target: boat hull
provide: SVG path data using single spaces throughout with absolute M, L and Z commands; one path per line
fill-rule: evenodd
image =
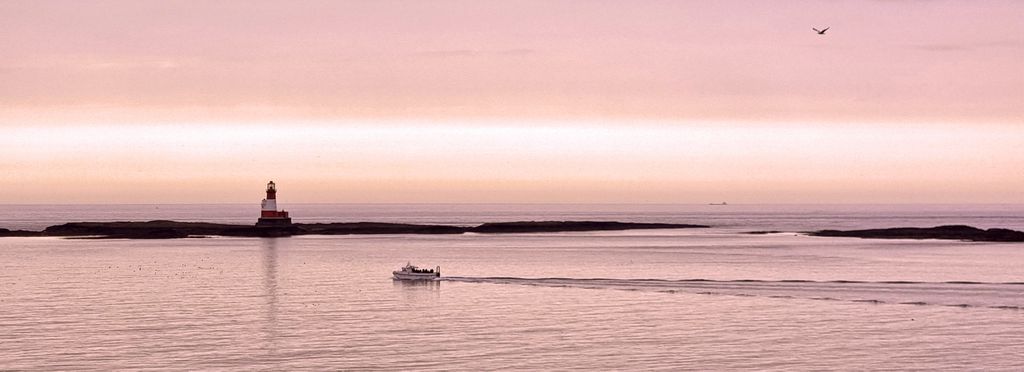
M 410 273 L 406 272 L 394 271 L 393 273 L 394 279 L 399 280 L 436 280 L 440 277 L 439 273 Z

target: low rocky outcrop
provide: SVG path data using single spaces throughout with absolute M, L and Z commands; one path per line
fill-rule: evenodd
M 11 230 L 3 228 L 0 228 L 0 237 L 22 237 L 37 236 L 41 236 L 41 232 L 34 231 L 18 230 Z
M 300 223 L 283 226 L 263 227 L 259 226 L 156 220 L 143 222 L 120 221 L 116 222 L 76 222 L 50 226 L 40 232 L 0 230 L 0 236 L 44 236 L 137 239 L 166 239 L 213 236 L 258 237 L 280 237 L 298 235 L 398 234 L 460 234 L 468 232 L 493 233 L 515 233 L 652 229 L 691 228 L 708 227 L 703 225 L 616 222 L 612 221 L 540 221 L 489 223 L 474 227 L 459 226 L 364 222 L 342 223 Z
M 658 223 L 639 223 L 608 221 L 527 221 L 487 223 L 474 227 L 443 225 L 429 225 L 367 222 L 337 223 L 301 223 L 277 227 L 259 227 L 252 225 L 242 225 L 156 220 L 143 222 L 122 221 L 118 222 L 75 222 L 51 226 L 41 231 L 11 230 L 0 228 L 0 237 L 19 237 L 42 236 L 137 239 L 165 239 L 212 236 L 259 237 L 280 237 L 298 235 L 402 234 L 460 234 L 468 232 L 493 234 L 500 233 L 535 233 L 601 231 L 647 229 L 707 228 L 707 225 Z M 995 242 L 1024 242 L 1024 232 L 1006 229 L 994 228 L 986 230 L 964 225 L 949 225 L 927 228 L 910 227 L 854 230 L 823 230 L 806 233 L 811 236 L 872 238 L 877 239 L 938 239 Z M 750 234 L 767 234 L 775 231 L 757 231 Z
M 138 222 L 123 221 L 113 222 L 77 222 L 61 224 L 48 227 L 40 233 L 45 236 L 93 236 L 111 238 L 144 239 L 156 239 L 185 238 L 190 236 L 223 235 L 227 232 L 237 228 L 248 228 L 248 226 L 240 225 L 217 224 L 200 222 L 184 222 L 161 220 Z
M 370 234 L 460 234 L 466 232 L 466 227 L 442 225 L 424 225 L 391 223 L 357 222 L 355 223 L 330 223 L 298 224 L 294 225 L 304 234 L 327 235 Z
M 808 233 L 813 236 L 870 238 L 879 239 L 937 239 L 994 242 L 1024 242 L 1024 232 L 1008 229 L 994 228 L 986 230 L 964 225 L 949 225 L 926 228 L 912 228 L 908 227 L 896 228 L 854 230 L 822 230 Z
M 508 222 L 486 223 L 468 230 L 477 233 L 525 233 L 548 232 L 595 231 L 646 229 L 668 229 L 691 228 L 706 228 L 710 226 L 702 225 L 658 223 L 636 223 L 609 221 L 520 221 L 518 222 Z

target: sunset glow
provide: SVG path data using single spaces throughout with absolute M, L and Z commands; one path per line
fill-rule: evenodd
M 7 2 L 0 4 L 0 118 L 0 167 L 6 181 L 0 203 L 51 203 L 246 202 L 257 198 L 265 181 L 275 179 L 293 202 L 462 202 L 709 203 L 1024 203 L 1024 74 L 1023 3 L 1011 1 L 886 1 L 700 2 L 490 1 L 386 2 L 382 1 L 308 2 L 301 6 L 277 2 L 228 3 L 119 1 Z M 827 35 L 816 35 L 810 27 L 832 27 Z

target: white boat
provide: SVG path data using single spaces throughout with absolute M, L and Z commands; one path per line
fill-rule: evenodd
M 403 267 L 399 270 L 393 271 L 394 279 L 401 280 L 435 280 L 440 278 L 440 267 L 438 266 L 434 269 L 422 269 L 408 262 L 407 265 Z

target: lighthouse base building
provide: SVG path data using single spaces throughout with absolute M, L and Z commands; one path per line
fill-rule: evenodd
M 287 227 L 292 225 L 292 222 L 287 211 L 277 210 L 276 199 L 276 186 L 274 182 L 270 181 L 267 186 L 266 193 L 266 199 L 263 199 L 261 205 L 261 214 L 255 227 Z

